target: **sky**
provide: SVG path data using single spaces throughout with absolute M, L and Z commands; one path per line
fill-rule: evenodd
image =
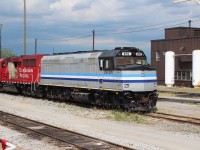
M 92 50 L 93 36 L 91 31 L 95 30 L 95 50 L 110 50 L 116 47 L 136 47 L 143 50 L 147 56 L 150 63 L 150 58 L 151 40 L 162 39 L 164 38 L 164 29 L 167 28 L 183 26 L 184 27 L 188 27 L 188 20 L 192 20 L 192 27 L 200 27 L 200 5 L 194 1 L 173 4 L 173 0 L 26 0 L 27 10 L 27 56 L 35 53 L 35 40 L 37 37 L 37 53 L 42 53 L 47 54 L 77 51 L 85 51 Z M 23 45 L 24 39 L 24 17 L 24 0 L 0 0 L 0 24 L 3 24 L 2 31 L 2 48 L 7 48 L 17 55 L 22 55 L 24 51 Z

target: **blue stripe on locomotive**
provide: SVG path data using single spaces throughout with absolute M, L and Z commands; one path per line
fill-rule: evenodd
M 142 74 L 93 74 L 79 73 L 81 74 L 77 73 L 57 73 L 50 72 L 46 73 L 41 73 L 41 76 L 46 75 L 50 76 L 53 75 L 51 76 L 55 75 L 70 76 L 84 76 L 88 77 L 86 76 L 101 77 L 143 77 L 143 76 L 140 75 Z M 151 77 L 156 77 L 156 74 L 144 74 L 144 77 Z
M 113 80 L 103 79 L 103 82 L 119 83 L 146 83 L 151 82 L 155 82 L 158 80 Z M 60 80 L 66 80 L 81 81 L 86 81 L 99 82 L 99 79 L 91 79 L 83 78 L 85 79 L 81 78 L 64 78 L 50 77 L 41 77 L 41 79 L 45 79 Z
M 87 77 L 89 76 L 102 78 L 100 77 L 142 77 L 141 74 L 88 74 L 68 73 L 42 73 L 41 75 L 41 79 L 46 79 L 59 80 L 63 80 L 80 81 L 84 81 L 99 82 L 99 79 L 83 78 L 67 78 L 70 76 L 82 76 Z M 115 79 L 117 80 L 109 79 L 103 79 L 103 82 L 118 83 L 143 83 L 156 82 L 156 80 L 155 79 L 137 80 L 123 80 Z M 156 74 L 144 74 L 146 75 L 142 78 L 149 77 L 156 77 Z M 52 77 L 56 75 L 57 76 L 63 76 L 61 77 Z M 47 76 L 49 77 L 44 77 Z M 65 76 L 67 77 L 62 77 Z

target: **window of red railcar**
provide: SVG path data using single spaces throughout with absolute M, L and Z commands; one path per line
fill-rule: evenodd
M 36 65 L 36 59 L 25 59 L 23 62 L 24 66 L 27 67 L 35 67 Z
M 5 63 L 2 63 L 2 68 L 5 68 Z

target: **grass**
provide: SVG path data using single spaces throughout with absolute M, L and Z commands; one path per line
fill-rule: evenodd
M 133 122 L 137 123 L 139 124 L 144 123 L 146 122 L 142 115 L 137 114 L 135 113 L 125 112 L 118 110 L 112 110 L 111 113 L 111 118 L 117 121 Z
M 200 88 L 195 88 L 181 87 L 172 87 L 158 86 L 158 92 L 161 91 L 167 91 L 180 92 L 184 92 L 195 93 L 199 93 L 200 92 Z
M 177 94 L 169 93 L 159 93 L 159 96 L 171 97 L 175 97 L 176 95 Z
M 129 122 L 129 123 L 133 122 L 138 124 L 142 124 L 143 122 L 143 124 L 147 123 L 147 122 L 143 116 L 136 113 L 125 112 L 121 110 L 103 110 L 106 111 L 105 115 L 103 114 L 104 115 L 99 115 L 99 118 L 110 119 L 118 121 Z M 90 112 L 92 113 L 96 112 L 97 110 L 97 113 L 99 109 L 95 106 L 91 108 L 92 109 L 80 107 L 77 109 L 72 110 L 75 112 L 77 112 L 78 111 L 84 113 L 87 109 L 87 113 L 91 111 L 91 110 L 94 111 L 94 112 Z M 66 108 L 68 104 L 62 103 L 57 106 L 60 108 Z
M 60 108 L 66 108 L 67 105 L 63 103 L 62 103 L 57 106 Z

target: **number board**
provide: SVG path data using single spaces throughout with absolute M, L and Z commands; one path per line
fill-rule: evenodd
M 130 52 L 122 52 L 122 56 L 131 56 L 133 54 Z

